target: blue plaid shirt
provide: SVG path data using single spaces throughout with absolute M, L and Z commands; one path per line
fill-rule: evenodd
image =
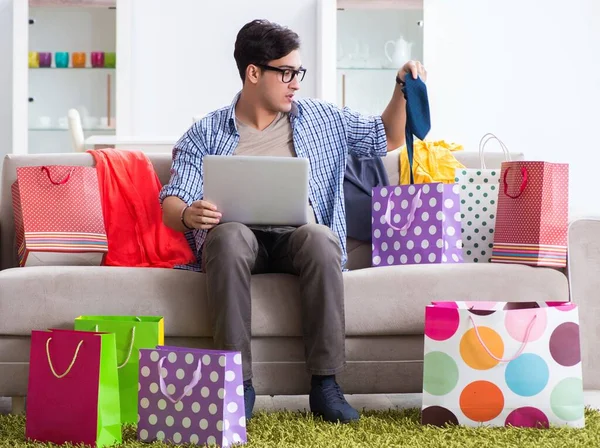
M 331 104 L 312 99 L 302 99 L 293 103 L 290 113 L 290 121 L 293 132 L 294 147 L 297 157 L 307 158 L 310 164 L 309 199 L 318 223 L 328 226 L 338 235 L 342 251 L 342 268 L 347 261 L 346 242 L 346 227 L 343 183 L 348 152 L 364 157 L 385 156 L 387 151 L 385 130 L 380 116 L 365 117 L 347 108 L 341 109 Z M 176 196 L 189 205 L 203 197 L 203 156 L 208 155 L 233 155 L 239 141 L 235 117 L 235 106 L 239 97 L 239 93 L 230 106 L 214 111 L 193 125 L 174 146 L 170 182 L 160 191 L 160 201 L 169 196 Z M 202 259 L 202 247 L 208 231 L 198 229 L 187 233 L 189 243 L 196 248 L 198 261 Z M 199 263 L 186 268 L 199 271 Z

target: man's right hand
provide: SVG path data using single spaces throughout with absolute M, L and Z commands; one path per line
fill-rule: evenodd
M 183 219 L 185 224 L 191 228 L 209 230 L 219 224 L 222 214 L 217 211 L 217 207 L 212 203 L 202 200 L 193 202 L 184 212 Z

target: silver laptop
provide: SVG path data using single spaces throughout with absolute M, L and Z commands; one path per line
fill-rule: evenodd
M 204 199 L 214 204 L 222 214 L 221 222 L 238 222 L 249 225 L 283 225 L 298 226 L 308 223 L 308 203 L 309 163 L 307 159 L 291 157 L 241 156 L 216 156 L 210 155 L 203 158 L 204 185 Z

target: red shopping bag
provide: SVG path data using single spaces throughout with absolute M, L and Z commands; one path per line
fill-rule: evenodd
M 68 442 L 75 444 L 81 443 L 98 447 L 111 445 L 121 441 L 120 401 L 116 354 L 115 335 L 111 333 L 98 333 L 82 331 L 52 330 L 48 331 L 33 331 L 31 337 L 30 366 L 27 401 L 26 439 L 61 444 Z
M 568 164 L 540 162 L 512 161 L 502 163 L 500 180 L 501 184 L 498 200 L 493 250 L 491 262 L 498 263 L 513 263 L 539 266 L 562 267 L 566 266 L 567 248 L 568 206 Z
M 17 167 L 17 180 L 12 186 L 12 193 L 18 256 L 21 266 L 48 265 L 100 265 L 108 248 L 96 171 L 93 167 L 69 166 Z

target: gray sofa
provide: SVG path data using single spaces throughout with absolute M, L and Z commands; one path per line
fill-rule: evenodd
M 401 393 L 422 391 L 422 375 L 424 307 L 433 300 L 562 301 L 571 298 L 580 305 L 585 389 L 600 388 L 600 357 L 594 347 L 600 332 L 600 323 L 594 316 L 600 307 L 597 297 L 600 285 L 600 222 L 593 220 L 579 220 L 571 224 L 569 239 L 570 271 L 514 265 L 483 264 L 417 265 L 370 268 L 370 246 L 349 240 L 349 272 L 344 272 L 345 294 L 347 370 L 338 377 L 346 393 Z M 79 154 L 10 155 L 4 160 L 0 209 L 1 249 L 0 294 L 0 396 L 15 397 L 14 406 L 21 407 L 27 388 L 30 332 L 34 329 L 71 328 L 75 317 L 84 314 L 159 315 L 165 316 L 166 344 L 196 347 L 211 347 L 211 333 L 206 304 L 204 274 L 178 270 L 141 268 L 89 267 L 17 267 L 10 186 L 15 180 L 17 165 L 93 165 L 90 154 Z M 252 282 L 252 321 L 255 385 L 258 394 L 304 394 L 309 390 L 309 378 L 304 369 L 300 319 L 299 290 L 296 276 L 281 274 L 256 275 Z M 171 154 L 149 154 L 162 183 L 168 181 Z M 398 154 L 395 150 L 385 160 L 391 183 L 398 182 Z M 456 157 L 469 167 L 478 166 L 477 154 L 459 152 Z M 502 159 L 499 154 L 487 154 L 487 167 L 498 167 Z M 515 159 L 522 158 L 522 154 L 514 154 Z

